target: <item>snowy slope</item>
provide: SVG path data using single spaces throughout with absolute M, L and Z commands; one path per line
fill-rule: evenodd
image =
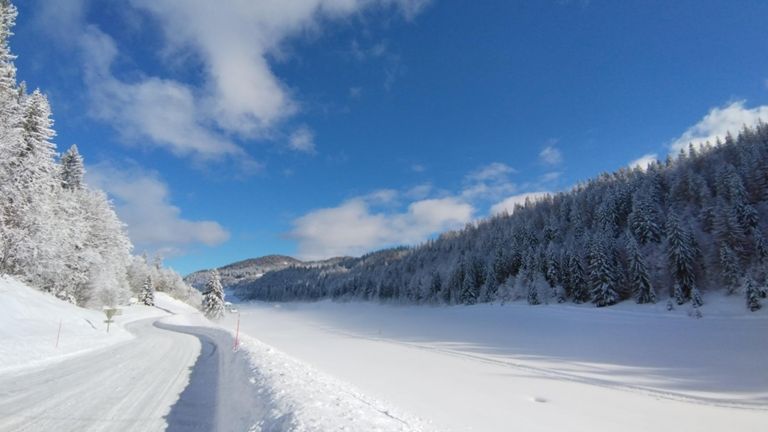
M 105 315 L 102 311 L 87 309 L 78 307 L 32 288 L 11 277 L 0 277 L 0 353 L 0 373 L 16 369 L 33 367 L 47 364 L 130 340 L 134 337 L 132 333 L 125 330 L 124 326 L 128 323 L 147 318 L 167 316 L 170 312 L 191 311 L 195 309 L 162 293 L 155 293 L 157 305 L 166 310 L 138 305 L 121 307 L 121 315 L 115 317 L 108 334 L 106 330 Z M 58 346 L 56 345 L 60 327 Z
M 106 317 L 102 312 L 80 308 L 38 291 L 10 277 L 1 277 L 0 282 L 0 358 L 0 371 L 21 367 L 26 367 L 92 350 L 130 339 L 132 335 L 119 326 L 112 326 L 108 335 L 104 322 Z M 57 348 L 56 343 L 60 322 L 61 324 L 61 335 Z
M 102 312 L 79 308 L 10 279 L 3 279 L 0 287 L 0 431 L 133 431 L 188 430 L 192 425 L 210 430 L 236 430 L 318 432 L 348 430 L 393 432 L 431 430 L 418 419 L 382 402 L 366 396 L 351 386 L 252 338 L 242 337 L 239 349 L 233 353 L 233 336 L 206 319 L 195 309 L 162 293 L 155 294 L 157 309 L 142 306 L 126 307 L 109 334 L 105 331 Z M 54 347 L 59 318 L 63 322 L 60 348 Z
M 640 307 L 627 303 L 610 310 L 566 305 L 532 306 L 515 304 L 447 307 L 395 307 L 366 303 L 264 304 L 240 304 L 242 330 L 268 344 L 348 382 L 365 393 L 390 402 L 407 411 L 433 421 L 437 429 L 459 431 L 556 430 L 611 431 L 717 430 L 762 431 L 768 421 L 768 376 L 765 372 L 765 360 L 768 356 L 768 313 L 745 314 L 742 298 L 709 297 L 702 319 L 689 318 L 686 310 L 665 311 L 663 305 Z

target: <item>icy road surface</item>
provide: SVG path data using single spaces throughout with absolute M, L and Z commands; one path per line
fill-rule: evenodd
M 248 399 L 253 392 L 240 386 L 251 386 L 248 380 L 248 365 L 232 353 L 230 336 L 218 330 L 209 328 L 169 326 L 153 319 L 128 324 L 126 328 L 136 334 L 136 338 L 112 347 L 72 358 L 49 366 L 0 375 L 0 431 L 78 431 L 189 431 L 248 430 L 261 414 L 258 409 L 259 404 Z M 228 407 L 228 415 L 218 415 L 216 407 Z

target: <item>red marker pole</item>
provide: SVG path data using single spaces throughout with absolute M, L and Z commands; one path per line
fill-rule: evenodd
M 239 336 L 240 318 L 240 314 L 238 311 L 237 323 L 236 330 L 236 334 L 233 347 L 233 351 L 238 349 L 239 343 Z
M 62 326 L 62 321 L 60 318 L 60 321 L 58 329 L 56 341 L 55 348 L 58 348 L 59 343 L 60 339 L 61 330 Z

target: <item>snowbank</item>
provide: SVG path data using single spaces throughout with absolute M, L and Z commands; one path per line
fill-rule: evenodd
M 0 277 L 0 372 L 38 366 L 65 358 L 102 348 L 131 339 L 133 335 L 122 327 L 125 323 L 145 318 L 162 316 L 166 313 L 156 308 L 141 306 L 122 307 L 122 315 L 116 316 L 108 334 L 106 330 L 106 315 L 101 311 L 81 308 L 30 287 L 10 277 Z
M 249 371 L 247 377 L 255 394 L 242 396 L 258 401 L 259 406 L 267 406 L 265 417 L 251 429 L 257 431 L 324 432 L 341 430 L 396 432 L 433 430 L 428 424 L 386 403 L 363 394 L 352 386 L 257 340 L 241 333 L 237 352 L 248 365 Z M 163 324 L 182 326 L 207 327 L 225 331 L 229 340 L 221 345 L 234 347 L 234 328 L 221 326 L 212 323 L 196 311 L 187 311 L 161 320 Z M 208 333 L 208 337 L 221 337 L 213 333 Z

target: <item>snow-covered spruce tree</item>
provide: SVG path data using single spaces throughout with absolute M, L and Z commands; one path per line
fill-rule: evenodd
M 462 257 L 454 268 L 452 273 L 448 281 L 444 294 L 444 301 L 448 304 L 457 304 L 460 300 L 460 294 L 463 287 L 466 274 L 466 266 L 463 257 Z
M 438 301 L 442 290 L 443 290 L 443 286 L 442 279 L 438 271 L 434 271 L 431 276 L 430 287 L 430 299 L 433 301 Z
M 590 301 L 588 286 L 581 260 L 576 254 L 571 254 L 569 260 L 569 270 L 570 290 L 573 302 L 578 304 Z
M 739 287 L 740 273 L 738 258 L 731 248 L 726 244 L 722 244 L 719 251 L 719 255 L 721 270 L 722 281 L 729 295 L 735 294 Z
M 467 262 L 466 269 L 460 290 L 460 295 L 459 299 L 461 303 L 469 305 L 476 304 L 478 300 L 480 288 L 483 284 L 484 273 L 482 263 L 478 258 L 474 257 Z
M 538 305 L 542 303 L 542 301 L 539 295 L 539 290 L 538 281 L 539 283 L 541 274 L 538 270 L 534 251 L 530 250 L 527 254 L 526 261 L 521 272 L 522 278 L 521 282 L 526 289 L 526 296 L 528 304 L 533 305 Z
M 658 242 L 660 238 L 661 230 L 658 211 L 658 205 L 654 198 L 653 190 L 649 185 L 638 190 L 633 196 L 632 211 L 629 217 L 630 228 L 635 237 L 642 245 L 651 242 Z
M 71 190 L 77 190 L 82 188 L 83 178 L 85 173 L 83 159 L 78 150 L 77 145 L 72 145 L 69 150 L 62 155 L 60 159 L 60 177 L 63 188 Z
M 635 298 L 636 302 L 640 304 L 656 302 L 656 293 L 650 282 L 650 277 L 646 267 L 645 260 L 634 237 L 630 235 L 627 241 L 627 251 L 629 258 L 629 281 L 631 290 Z
M 203 300 L 202 304 L 203 308 L 203 313 L 210 319 L 216 320 L 221 318 L 224 313 L 224 294 L 218 271 L 215 269 L 209 272 L 209 279 L 205 286 L 205 290 L 203 294 Z
M 695 254 L 695 247 L 692 237 L 689 232 L 682 227 L 680 219 L 674 212 L 670 212 L 667 217 L 666 230 L 667 252 L 669 264 L 669 270 L 675 284 L 674 296 L 678 304 L 682 304 L 691 298 L 691 291 L 694 286 L 695 280 L 693 269 L 693 261 Z
M 155 306 L 154 299 L 154 291 L 155 291 L 152 280 L 151 276 L 147 276 L 143 286 L 142 291 L 138 299 L 141 304 L 148 306 Z
M 754 244 L 756 255 L 757 260 L 760 265 L 768 263 L 768 243 L 760 230 L 761 229 L 755 229 L 753 233 Z
M 618 278 L 612 257 L 612 253 L 606 245 L 605 235 L 600 233 L 593 240 L 590 249 L 590 263 L 589 267 L 590 275 L 590 282 L 592 302 L 597 306 L 602 307 L 614 304 L 619 300 L 619 296 L 616 290 L 616 281 Z
M 760 302 L 760 298 L 762 297 L 762 291 L 754 280 L 751 276 L 747 275 L 744 282 L 746 299 L 746 304 L 748 309 L 753 312 L 759 310 L 762 306 Z
M 484 302 L 490 302 L 494 301 L 497 297 L 498 293 L 498 288 L 500 284 L 497 282 L 496 277 L 492 263 L 489 263 L 486 267 L 484 281 L 484 286 L 481 292 L 483 293 L 481 301 Z

